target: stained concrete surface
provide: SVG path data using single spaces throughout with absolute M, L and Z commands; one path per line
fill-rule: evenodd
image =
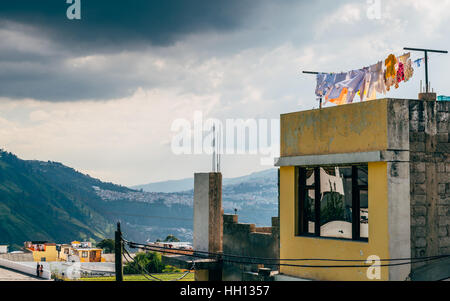
M 15 271 L 8 269 L 4 268 L 0 268 L 0 281 L 49 281 L 45 279 L 42 279 L 29 275 Z

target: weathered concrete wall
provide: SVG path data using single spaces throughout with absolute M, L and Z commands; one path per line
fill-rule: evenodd
M 389 147 L 389 152 L 393 156 L 387 160 L 388 216 L 389 242 L 389 254 L 390 258 L 407 258 L 411 257 L 410 240 L 410 180 L 408 154 L 410 145 L 409 140 L 409 108 L 407 100 L 400 100 L 390 99 L 387 104 L 387 118 L 388 134 L 387 138 Z M 411 270 L 409 265 L 389 266 L 389 280 L 400 281 L 407 279 Z
M 195 250 L 201 251 L 218 252 L 222 251 L 222 175 L 219 173 L 196 173 L 194 177 L 194 229 L 193 246 Z
M 272 217 L 272 227 L 266 227 L 258 228 L 253 224 L 246 224 L 238 223 L 238 215 L 223 215 L 223 249 L 224 257 L 223 272 L 222 279 L 230 281 L 240 281 L 245 279 L 244 272 L 257 272 L 261 265 L 243 264 L 226 262 L 227 259 L 234 260 L 238 260 L 235 258 L 225 256 L 229 254 L 243 256 L 269 258 L 279 258 L 279 217 Z M 278 266 L 269 264 L 264 266 L 273 270 L 277 270 Z M 251 259 L 239 259 L 248 261 Z
M 417 257 L 450 254 L 450 162 L 449 119 L 450 102 L 420 101 L 409 101 L 410 135 L 410 163 L 411 205 L 411 253 L 413 257 Z M 413 264 L 413 270 L 425 264 Z
M 196 173 L 194 177 L 194 225 L 193 246 L 195 251 L 210 252 L 217 253 L 222 251 L 222 213 L 222 177 L 221 173 Z M 195 277 L 196 281 L 220 280 L 219 273 L 215 270 L 196 270 Z
M 387 139 L 388 121 L 387 117 L 388 99 L 381 99 L 367 102 L 362 102 L 341 106 L 331 107 L 318 110 L 312 110 L 290 113 L 281 115 L 280 124 L 281 135 L 280 146 L 280 153 L 281 157 L 329 154 L 344 153 L 365 152 L 377 150 L 385 150 L 389 148 Z
M 27 274 L 35 276 L 36 274 L 36 266 L 31 266 L 25 263 L 11 261 L 6 259 L 0 258 L 0 267 L 4 267 L 17 271 Z M 41 277 L 39 278 L 47 279 L 51 279 L 51 274 L 50 270 L 46 269 L 44 269 Z

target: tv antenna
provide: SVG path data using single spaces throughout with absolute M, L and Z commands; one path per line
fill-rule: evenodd
M 213 133 L 212 146 L 213 150 L 212 163 L 212 172 L 220 172 L 221 168 L 221 156 L 220 152 L 221 146 L 221 129 L 219 125 L 219 128 L 216 134 L 216 126 L 217 125 L 213 124 Z M 216 144 L 216 140 L 217 138 L 217 142 Z

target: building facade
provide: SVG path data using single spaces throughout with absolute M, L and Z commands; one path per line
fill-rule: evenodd
M 281 115 L 281 143 L 280 156 L 275 165 L 280 166 L 280 259 L 316 258 L 321 259 L 360 260 L 359 264 L 370 258 L 388 259 L 438 255 L 448 253 L 449 240 L 449 151 L 448 146 L 449 102 L 391 99 L 382 99 L 347 105 Z M 365 267 L 337 268 L 301 268 L 281 265 L 280 272 L 287 275 L 316 280 L 371 280 Z M 411 265 L 381 266 L 378 280 L 406 280 L 411 274 Z M 320 265 L 347 265 L 356 263 L 316 261 Z M 413 269 L 420 265 L 412 265 Z
M 36 262 L 57 261 L 58 259 L 58 254 L 55 243 L 49 243 L 45 241 L 29 241 L 24 243 L 24 247 L 26 251 L 32 252 L 34 261 Z

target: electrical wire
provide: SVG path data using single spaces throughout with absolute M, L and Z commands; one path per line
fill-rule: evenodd
M 251 261 L 236 260 L 232 260 L 224 258 L 219 260 L 223 262 L 241 264 L 264 264 L 278 266 L 298 267 L 307 268 L 360 268 L 379 267 L 396 266 L 405 265 L 424 262 L 434 260 L 439 258 L 432 258 L 425 260 L 418 260 L 400 263 L 394 263 L 375 265 L 301 265 L 295 264 L 273 263 L 269 264 L 261 262 Z M 193 254 L 190 255 L 186 254 L 182 254 L 188 256 L 201 258 L 205 258 L 204 256 L 200 256 Z M 180 255 L 177 251 L 173 252 L 166 250 L 168 251 L 163 251 L 166 253 Z M 148 250 L 161 252 L 161 250 L 153 249 L 150 247 L 145 248 Z
M 263 264 L 279 266 L 297 267 L 310 268 L 361 268 L 376 267 L 397 266 L 425 262 L 447 257 L 449 257 L 450 255 L 446 255 L 427 257 L 420 259 L 406 258 L 408 259 L 398 259 L 401 260 L 408 260 L 408 262 L 394 263 L 383 264 L 375 265 L 301 265 L 297 264 L 275 263 L 260 262 L 256 261 L 232 260 L 226 258 L 225 259 L 226 255 L 215 253 L 211 253 L 215 255 L 217 254 L 219 255 L 219 259 L 225 262 L 243 264 Z M 154 246 L 143 245 L 143 249 L 149 250 L 163 252 L 171 254 L 175 254 L 180 255 L 180 249 L 169 248 Z M 188 256 L 200 258 L 205 258 L 205 256 L 195 254 L 196 252 L 201 253 L 210 253 L 212 252 L 193 251 L 193 254 L 182 254 Z M 241 256 L 233 255 L 236 257 L 243 257 Z M 244 256 L 247 258 L 254 259 L 250 257 Z M 135 243 L 131 243 L 131 245 L 135 245 Z M 328 259 L 329 261 L 334 260 L 332 259 Z M 162 248 L 165 251 L 161 251 Z M 316 259 L 319 260 L 324 260 L 322 259 Z
M 364 262 L 368 260 L 362 259 L 339 259 L 317 258 L 302 258 L 294 259 L 296 258 L 284 259 L 272 258 L 256 257 L 240 255 L 236 255 L 223 253 L 218 253 L 203 251 L 193 251 L 194 253 L 205 254 L 209 255 L 226 257 L 241 258 L 260 260 L 267 261 L 325 261 L 348 262 Z M 434 256 L 423 257 L 409 258 L 402 258 L 384 259 L 380 259 L 376 261 L 408 261 L 431 260 L 438 259 L 448 257 L 450 257 L 450 255 L 438 255 Z M 144 244 L 140 244 L 132 242 L 127 242 L 132 245 L 137 246 L 137 245 L 151 247 L 157 249 L 177 251 L 182 251 L 186 252 L 186 249 L 169 248 L 160 246 L 152 246 Z M 270 264 L 269 262 L 265 264 Z
M 131 256 L 126 248 L 124 248 L 125 253 L 129 256 L 131 260 L 137 264 L 141 269 L 142 274 L 149 280 L 153 281 L 155 280 L 148 279 L 144 273 L 143 272 L 143 271 L 149 276 L 153 278 L 158 281 L 164 281 L 154 276 L 149 272 L 142 266 L 141 266 L 139 262 L 138 262 Z M 168 281 L 178 281 L 184 278 L 190 273 L 191 273 L 191 270 L 195 270 L 195 261 L 192 261 L 192 268 L 189 270 L 188 270 L 183 274 L 179 277 L 175 279 Z M 131 263 L 126 257 L 125 258 L 129 264 L 130 263 Z M 122 238 L 123 242 L 127 242 L 123 239 Z
M 156 280 L 157 281 L 164 281 L 150 274 L 145 268 L 140 265 L 140 263 L 135 260 L 129 253 L 126 249 L 127 248 L 123 248 L 123 249 L 128 256 L 129 256 L 132 261 L 136 263 L 141 270 L 141 272 L 144 276 L 147 279 L 151 281 L 155 281 L 153 280 L 148 278 L 147 275 Z M 128 261 L 127 262 L 131 264 L 131 263 L 126 257 L 124 258 Z

